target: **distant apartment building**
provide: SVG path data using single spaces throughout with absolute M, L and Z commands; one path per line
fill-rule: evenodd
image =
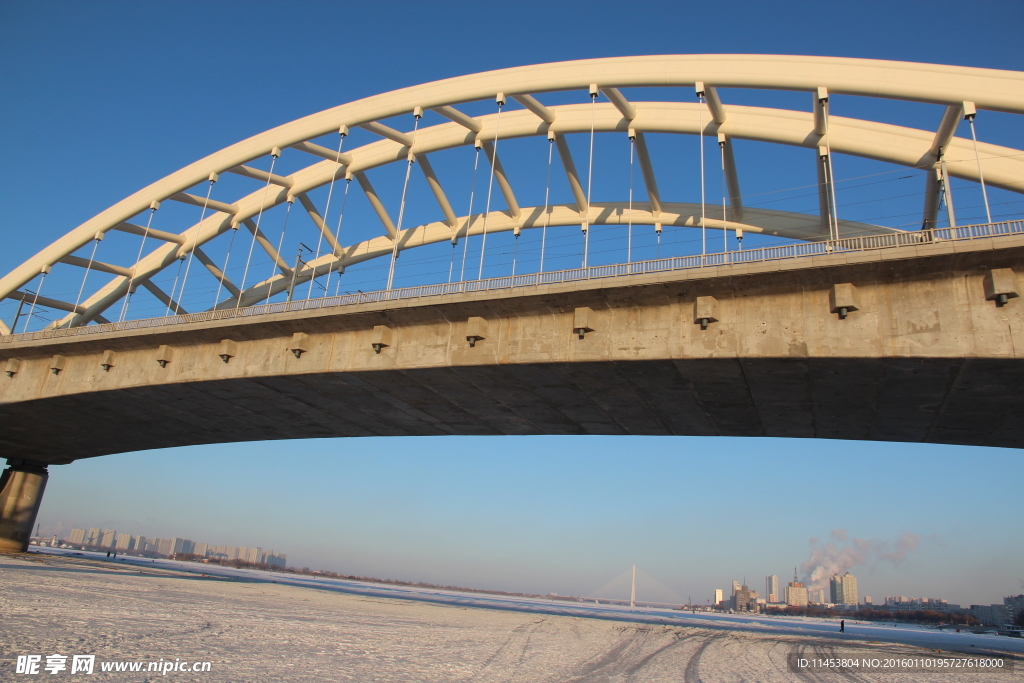
M 98 543 L 101 547 L 108 548 L 113 548 L 116 544 L 116 538 L 117 534 L 116 530 L 108 530 L 103 530 L 100 542 Z
M 731 609 L 738 611 L 757 611 L 757 600 L 759 596 L 757 592 L 751 590 L 745 585 L 741 585 L 735 590 L 731 599 Z
M 816 604 L 825 604 L 825 593 L 824 589 L 808 589 L 808 599 L 809 603 Z
M 766 590 L 767 602 L 772 603 L 778 602 L 779 590 L 779 579 L 777 575 L 770 575 L 766 577 Z
M 115 549 L 120 550 L 129 550 L 134 549 L 134 545 L 132 543 L 132 536 L 127 533 L 121 533 L 117 535 Z
M 724 599 L 723 594 L 725 592 L 721 589 L 714 589 L 713 601 L 712 604 L 715 605 L 720 605 Z
M 77 545 L 81 545 L 85 543 L 86 530 L 82 529 L 73 529 L 67 539 L 70 544 Z
M 859 604 L 859 597 L 857 579 L 850 572 L 846 572 L 843 576 L 835 575 L 830 579 L 831 602 L 835 604 L 844 605 L 855 605 Z
M 1003 604 L 981 605 L 970 605 L 970 613 L 985 625 L 999 626 L 1012 624 L 1017 614 L 1024 610 L 1024 594 L 1015 596 L 1005 597 Z
M 85 540 L 85 545 L 100 545 L 102 537 L 102 533 L 101 529 L 97 528 L 90 528 L 87 533 Z
M 194 543 L 193 554 L 203 557 L 207 556 L 209 547 L 207 543 Z
M 732 595 L 735 595 L 736 591 L 741 589 L 741 584 L 739 581 L 733 580 L 732 583 Z
M 146 537 L 140 535 L 132 536 L 132 549 L 139 551 L 144 551 L 146 548 Z
M 807 589 L 802 582 L 793 581 L 788 584 L 785 590 L 786 604 L 792 606 L 808 606 L 808 594 Z

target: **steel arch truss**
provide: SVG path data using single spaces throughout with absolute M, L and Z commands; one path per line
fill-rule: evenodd
M 152 283 L 151 278 L 189 253 L 223 285 L 227 296 L 217 307 L 253 304 L 328 272 L 404 249 L 487 232 L 517 231 L 549 225 L 656 224 L 701 227 L 700 205 L 662 202 L 644 138 L 644 133 L 703 134 L 723 141 L 754 140 L 822 150 L 827 129 L 828 150 L 932 171 L 944 160 L 947 175 L 978 182 L 979 170 L 972 141 L 954 137 L 957 121 L 979 109 L 1024 114 L 1024 72 L 883 61 L 816 57 L 745 55 L 673 55 L 587 60 L 522 67 L 453 78 L 382 94 L 320 112 L 278 127 L 221 150 L 142 189 L 74 229 L 0 279 L 0 298 L 24 299 L 23 286 L 58 263 L 87 267 L 114 276 L 79 304 L 39 298 L 39 303 L 68 312 L 55 326 L 106 321 L 102 314 L 138 285 L 146 288 L 176 311 L 179 305 Z M 524 107 L 500 113 L 500 140 L 543 135 L 557 142 L 572 133 L 620 133 L 634 137 L 649 201 L 627 204 L 585 200 L 566 145 L 558 144 L 576 203 L 521 208 L 496 157 L 496 179 L 509 209 L 487 215 L 457 216 L 430 165 L 428 154 L 462 146 L 480 146 L 491 159 L 498 136 L 498 113 L 473 118 L 455 108 L 458 104 L 507 96 Z M 416 160 L 437 201 L 443 220 L 399 230 L 378 199 L 366 171 L 410 159 Z M 357 180 L 382 222 L 382 235 L 356 244 L 340 245 L 306 193 L 339 179 Z M 253 220 L 260 212 L 286 202 L 298 202 L 326 239 L 328 252 L 293 272 Z M 741 207 L 735 166 L 727 169 L 732 206 L 729 217 L 708 203 L 704 227 L 721 229 L 727 226 L 804 240 L 828 239 L 821 217 Z M 948 107 L 936 131 L 827 115 L 827 100 L 833 93 L 934 103 Z M 277 266 L 276 275 L 241 291 L 204 252 L 202 246 L 235 227 L 249 231 Z M 146 235 L 163 243 L 128 267 L 74 257 L 73 252 L 110 230 Z M 985 184 L 1024 193 L 1024 151 L 979 142 Z M 795 90 L 813 93 L 810 112 L 722 104 L 718 87 Z M 206 207 L 207 217 L 177 234 L 145 228 L 129 221 L 166 200 Z M 186 191 L 226 171 L 264 182 L 266 187 L 230 202 L 209 200 Z M 626 87 L 684 87 L 704 94 L 706 103 L 630 102 L 618 89 Z M 286 177 L 246 166 L 253 160 L 289 147 L 318 159 Z M 311 140 L 358 126 L 382 139 L 339 154 Z M 449 121 L 414 132 L 394 130 L 380 121 L 430 109 Z M 545 106 L 536 95 L 569 90 L 601 91 L 607 101 L 591 104 Z M 893 231 L 879 226 L 840 221 L 839 229 L 851 236 Z M 924 198 L 924 223 L 934 222 L 938 205 L 930 175 Z

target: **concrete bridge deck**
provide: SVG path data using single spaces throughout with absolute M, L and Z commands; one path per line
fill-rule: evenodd
M 115 452 L 217 442 L 313 437 L 472 434 L 643 434 L 806 437 L 1024 446 L 1024 364 L 1021 360 L 1024 316 L 1016 298 L 1001 307 L 986 298 L 984 279 L 994 269 L 1024 269 L 1024 235 L 1009 235 L 983 240 L 925 244 L 914 247 L 548 285 L 524 291 L 480 292 L 61 338 L 12 341 L 0 346 L 0 366 L 20 360 L 14 376 L 0 376 L 0 445 L 5 455 L 53 464 Z M 834 285 L 848 283 L 855 287 L 856 308 L 841 320 L 829 299 Z M 718 305 L 705 331 L 695 322 L 697 297 L 713 297 Z M 581 314 L 587 317 L 583 340 L 574 331 Z M 387 343 L 375 354 L 373 342 Z

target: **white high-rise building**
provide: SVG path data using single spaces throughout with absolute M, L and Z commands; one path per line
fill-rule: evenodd
M 108 529 L 103 531 L 98 545 L 107 548 L 113 548 L 116 543 L 116 538 L 117 534 L 116 530 L 112 530 Z
M 116 542 L 114 547 L 118 550 L 129 550 L 133 548 L 131 535 L 127 533 L 121 533 L 117 535 Z
M 779 590 L 779 579 L 777 575 L 770 575 L 766 577 L 766 591 L 767 601 L 770 603 L 778 602 Z
M 789 583 L 785 589 L 786 597 L 786 604 L 792 606 L 808 606 L 808 592 L 803 583 L 794 581 Z
M 835 604 L 840 604 L 855 605 L 859 604 L 859 599 L 857 579 L 847 571 L 843 576 L 835 575 L 830 579 L 831 602 Z
M 724 598 L 723 595 L 724 591 L 721 589 L 715 589 L 713 599 L 713 605 L 718 605 L 722 603 Z
M 85 540 L 86 532 L 84 529 L 73 529 L 70 534 L 68 538 L 68 542 L 72 544 L 79 545 L 83 544 Z
M 84 543 L 88 545 L 100 545 L 102 538 L 102 531 L 98 528 L 90 528 L 87 532 Z

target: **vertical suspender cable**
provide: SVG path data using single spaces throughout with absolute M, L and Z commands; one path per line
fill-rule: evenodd
M 546 241 L 546 237 L 550 221 L 549 207 L 553 146 L 554 148 L 555 133 L 549 130 L 548 135 L 549 148 L 548 153 L 546 186 L 545 191 L 545 197 L 544 214 L 545 220 L 542 229 L 541 249 L 540 253 L 539 272 L 543 272 L 544 268 Z
M 352 177 L 346 172 L 346 184 L 343 196 L 342 204 L 335 233 L 335 239 L 340 246 L 340 232 L 347 203 L 348 196 Z M 325 283 L 324 296 L 327 296 L 333 269 L 329 269 L 327 275 L 327 279 Z M 336 293 L 340 289 L 341 277 L 343 273 L 343 267 L 338 267 L 338 282 L 336 286 Z M 344 254 L 334 253 L 336 260 L 340 260 Z
M 630 150 L 629 181 L 628 204 L 628 210 L 629 214 L 628 219 L 627 244 L 627 263 L 631 262 L 633 223 L 633 193 L 634 171 L 634 162 L 635 132 L 631 128 L 629 132 Z
M 704 91 L 699 91 L 698 95 L 700 107 L 699 108 L 699 131 L 701 187 L 701 225 L 702 247 L 702 257 L 707 253 L 705 216 L 706 218 L 705 201 L 705 170 L 704 147 L 703 141 L 704 137 L 703 122 L 704 96 Z M 704 264 L 702 259 L 702 266 Z
M 497 105 L 497 113 L 495 135 L 492 153 L 490 174 L 484 219 L 482 229 L 482 242 L 478 273 L 478 280 L 483 280 L 483 271 L 487 232 L 487 224 L 490 211 L 496 160 L 497 160 L 498 145 L 500 128 L 500 116 L 505 100 L 503 94 L 499 94 L 496 99 Z
M 239 228 L 237 223 L 232 222 L 231 227 L 232 234 L 230 238 L 221 275 L 218 281 L 218 285 L 213 303 L 213 308 L 216 309 L 224 283 L 229 262 L 233 247 L 233 243 Z
M 29 325 L 34 313 L 35 308 L 47 275 L 50 270 L 50 266 L 47 265 L 42 268 L 39 286 L 38 286 L 34 296 L 28 313 L 26 317 L 25 324 L 22 331 L 23 333 L 28 331 Z
M 472 220 L 472 213 L 474 201 L 475 186 L 477 175 L 479 157 L 481 148 L 479 139 L 475 145 L 475 154 L 472 179 L 468 213 L 467 212 L 466 232 L 464 239 L 462 260 L 460 274 L 460 282 L 464 280 L 466 263 L 468 254 L 469 232 Z
M 940 169 L 942 180 L 942 199 L 945 205 L 947 216 L 948 227 L 952 228 L 956 228 L 956 219 L 953 198 L 948 176 L 944 154 L 940 153 Z
M 596 86 L 592 85 L 590 91 L 590 95 L 592 103 L 591 114 L 591 125 L 588 167 L 587 204 L 587 214 L 584 218 L 583 226 L 584 236 L 584 250 L 582 267 L 586 269 L 588 265 L 589 247 L 589 216 L 591 196 L 594 148 L 596 99 L 598 95 L 598 90 Z
M 217 181 L 218 177 L 217 173 L 211 173 L 209 179 L 209 185 L 207 194 L 202 208 L 200 220 L 196 227 L 196 233 L 193 240 L 192 248 L 190 249 L 183 280 L 181 290 L 178 295 L 178 302 L 182 301 L 196 246 L 197 246 L 200 226 L 205 218 L 205 214 L 207 210 L 209 201 L 214 183 Z M 174 300 L 174 293 L 172 289 L 171 299 Z
M 323 217 L 323 230 L 319 231 L 319 235 L 316 250 L 313 260 L 314 264 L 320 258 L 320 251 L 324 237 L 323 231 L 329 230 L 328 223 L 329 212 L 335 184 L 337 173 L 341 166 L 340 157 L 344 140 L 347 134 L 347 127 L 343 126 L 339 131 L 339 143 L 337 151 L 335 163 L 340 167 L 333 172 L 328 192 L 328 196 Z M 307 298 L 311 300 L 313 284 L 316 276 L 316 268 L 314 265 L 311 277 Z M 327 291 L 325 284 L 325 297 Z M 327 272 L 330 273 L 330 267 Z
M 726 140 L 720 139 L 719 143 L 721 155 L 722 178 L 721 181 L 722 189 L 723 227 L 723 253 L 728 253 L 727 230 L 727 222 L 726 203 L 727 187 L 725 150 Z
M 987 221 L 991 225 L 992 221 L 986 187 L 982 170 L 974 122 L 975 117 L 975 113 L 972 106 L 971 110 L 965 117 L 969 121 L 970 125 L 979 174 L 979 178 L 985 206 Z
M 290 215 L 290 211 L 294 202 L 294 197 L 288 194 L 286 213 L 277 248 L 277 252 L 279 259 L 283 248 L 283 243 Z M 265 298 L 269 301 L 272 295 L 273 281 L 274 274 L 277 270 L 277 262 L 272 258 L 270 275 L 267 280 L 266 293 Z M 259 301 L 263 300 L 262 296 Z
M 175 279 L 172 286 L 171 295 L 168 297 L 167 308 L 164 316 L 169 316 L 172 309 L 173 308 L 176 315 L 182 310 L 181 306 L 176 303 L 174 297 L 174 293 L 181 275 L 182 268 L 185 261 L 184 254 L 180 257 L 178 257 L 178 266 Z
M 123 321 L 126 314 L 132 293 L 132 287 L 134 283 L 134 274 L 138 267 L 151 225 L 153 216 L 159 207 L 159 202 L 153 201 L 150 206 L 151 212 L 148 217 L 146 227 L 145 227 L 137 256 L 136 263 L 132 270 L 131 276 L 129 277 L 127 291 L 122 305 L 122 309 L 119 318 L 119 322 Z
M 386 289 L 391 291 L 399 249 L 399 244 L 404 215 L 407 192 L 412 167 L 414 158 L 411 146 L 408 153 L 408 158 L 402 193 L 394 242 Z M 413 135 L 413 145 L 415 145 L 415 138 L 419 121 L 422 116 L 418 107 L 414 115 L 415 121 Z
M 276 160 L 280 154 L 280 148 L 274 147 L 271 152 L 272 161 L 260 208 L 258 213 L 252 240 L 251 241 L 246 263 L 243 273 L 243 277 L 239 289 L 239 293 L 236 304 L 236 309 L 241 306 L 242 298 L 245 291 L 245 286 L 247 279 L 247 275 L 258 233 L 261 219 L 270 185 Z
M 828 184 L 829 196 L 831 203 L 831 214 L 830 218 L 834 226 L 834 239 L 838 241 L 840 236 L 837 207 L 835 189 L 835 185 L 833 163 L 829 139 L 829 130 L 830 108 L 829 99 L 826 97 L 821 104 L 824 109 L 825 137 L 826 149 L 828 153 L 826 167 L 826 180 Z
M 94 261 L 98 245 L 103 237 L 103 233 L 97 231 L 94 241 L 87 267 L 75 301 L 75 309 L 77 309 L 81 299 L 87 279 L 90 273 L 91 267 Z M 73 326 L 74 321 L 74 317 L 77 313 L 77 310 L 72 312 L 72 319 L 69 323 L 69 327 Z

